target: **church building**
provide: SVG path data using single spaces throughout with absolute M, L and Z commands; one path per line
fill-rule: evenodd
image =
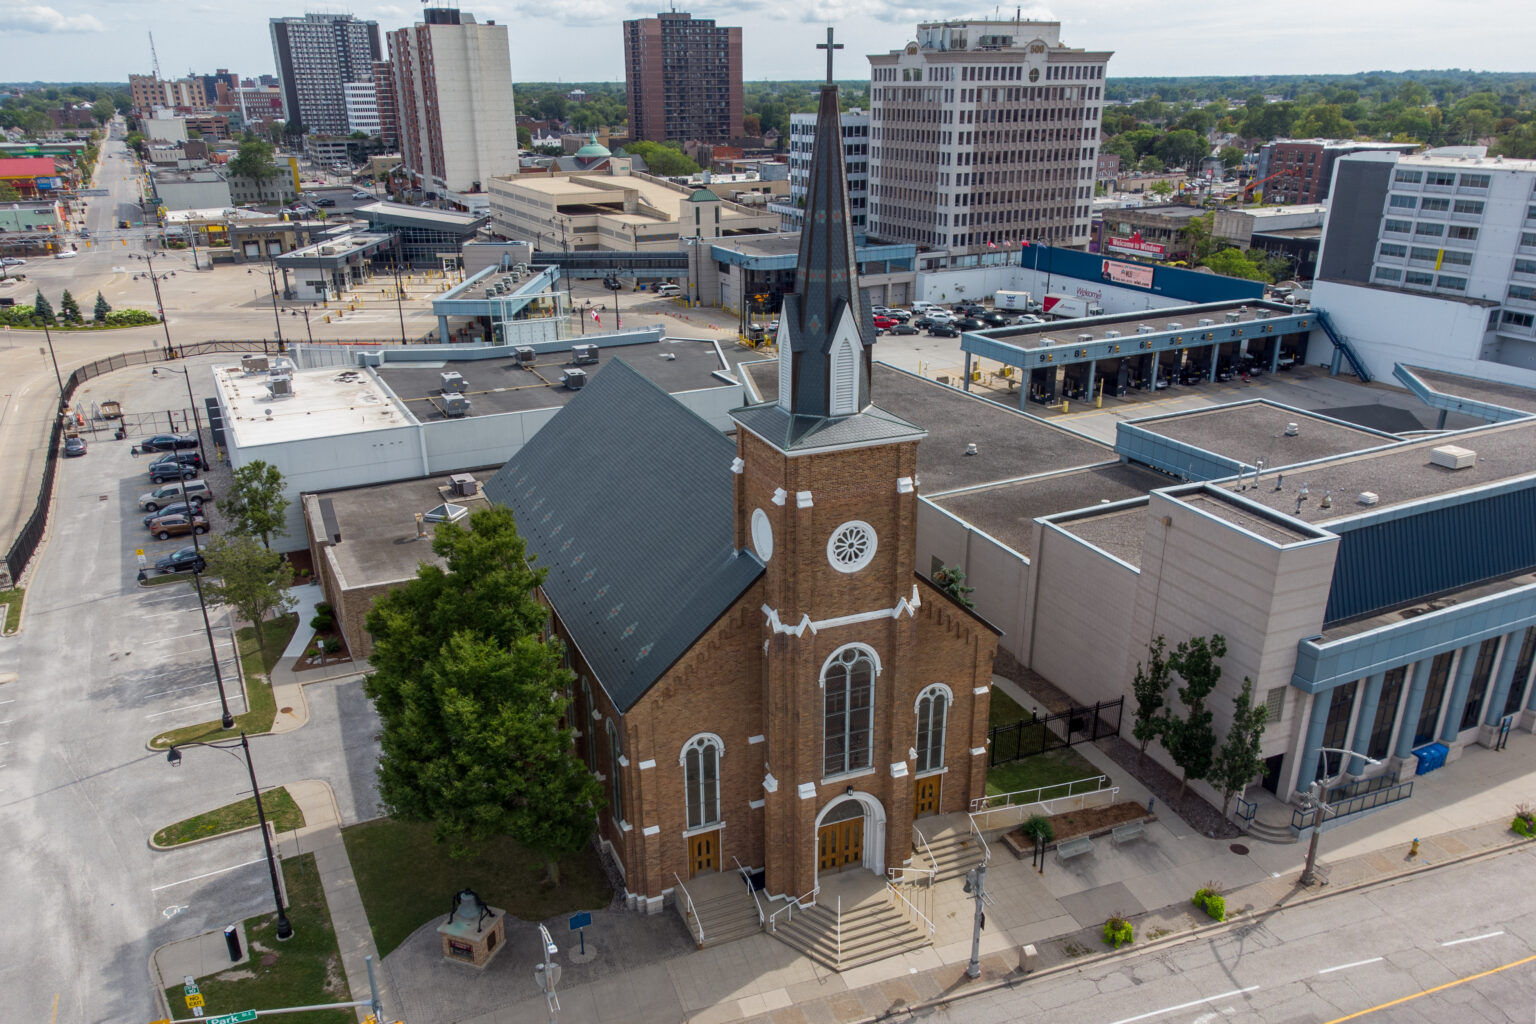
M 874 318 L 858 286 L 840 133 L 817 133 L 794 289 L 780 317 L 777 400 L 734 410 L 735 438 L 722 434 L 620 360 L 606 367 L 485 485 L 488 498 L 512 508 L 535 565 L 548 571 L 543 591 L 576 677 L 571 709 L 579 753 L 606 785 L 607 804 L 597 816 L 600 838 L 620 866 L 631 905 L 657 910 L 676 884 L 708 871 L 762 871 L 766 897 L 795 899 L 813 891 L 826 872 L 863 869 L 879 875 L 913 862 L 913 819 L 965 810 L 984 793 L 989 694 L 997 630 L 931 584 L 915 567 L 919 427 L 876 407 L 870 391 Z M 828 84 L 819 97 L 821 124 L 838 124 L 837 90 Z

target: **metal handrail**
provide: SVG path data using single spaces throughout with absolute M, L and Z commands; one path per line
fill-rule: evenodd
M 687 903 L 687 913 L 692 919 L 697 930 L 696 941 L 701 947 L 704 940 L 704 932 L 702 921 L 699 917 L 691 897 L 679 876 L 674 871 L 674 878 L 677 882 L 677 886 L 682 892 Z
M 786 906 L 781 908 L 768 918 L 768 926 L 770 931 L 776 931 L 776 919 L 779 914 L 789 912 L 791 916 L 787 919 L 792 921 L 792 911 L 797 907 L 803 910 L 810 906 L 814 905 L 814 898 L 821 892 L 818 884 L 813 889 L 799 897 L 789 901 Z M 809 904 L 802 903 L 809 897 L 813 902 Z
M 1075 796 L 1074 787 L 1083 783 L 1093 783 L 1095 788 L 1088 793 L 1104 789 L 1109 781 L 1107 775 L 1075 780 L 1065 783 L 1060 783 L 1001 794 L 987 795 L 971 800 L 969 810 L 974 813 L 1000 806 L 1011 806 L 1015 804 L 1045 803 L 1045 799 L 1041 796 L 1045 791 L 1058 789 L 1065 786 L 1068 791 L 1061 796 Z M 1017 801 L 1013 798 L 1021 797 L 1027 794 L 1033 794 L 1033 799 Z
M 1064 795 L 1044 800 L 1037 801 L 1033 804 L 1010 804 L 994 807 L 985 807 L 969 813 L 974 826 L 977 820 L 993 814 L 1011 811 L 1015 814 L 1022 814 L 1024 809 L 1037 806 L 1040 812 L 1048 816 L 1059 813 L 1063 810 L 1082 809 L 1088 806 L 1091 799 L 1102 796 L 1113 802 L 1119 791 L 1119 787 L 1111 786 L 1072 795 Z
M 979 843 L 983 853 L 983 864 L 990 863 L 990 849 L 982 833 L 975 820 L 974 816 L 968 814 L 968 819 L 971 830 Z
M 931 886 L 936 876 L 936 870 L 914 867 L 887 867 L 887 874 L 891 880 L 896 881 L 907 882 L 906 873 L 911 872 L 926 877 L 926 884 Z
M 765 923 L 765 914 L 757 890 L 752 883 L 749 871 L 738 860 L 733 854 L 733 859 L 756 905 L 760 927 Z
M 934 874 L 936 874 L 937 864 L 936 858 L 932 855 L 931 850 L 924 834 L 913 824 L 913 831 L 917 836 L 922 845 L 923 850 L 933 868 L 929 873 L 930 877 L 929 880 L 932 884 Z
M 1299 832 L 1322 824 L 1411 797 L 1413 786 L 1413 779 L 1384 789 L 1377 789 L 1328 806 L 1322 814 L 1317 807 L 1299 809 L 1293 812 L 1291 827 Z
M 888 895 L 893 895 L 909 908 L 916 917 L 921 920 L 926 929 L 927 933 L 930 937 L 935 933 L 936 928 L 932 921 L 897 889 L 893 884 L 887 881 L 886 886 Z
M 1239 818 L 1251 825 L 1256 816 L 1258 806 L 1256 802 L 1248 802 L 1239 795 L 1236 799 L 1236 809 Z
M 840 970 L 841 964 L 841 895 L 839 894 L 837 898 L 836 915 L 835 923 L 836 929 L 836 964 Z

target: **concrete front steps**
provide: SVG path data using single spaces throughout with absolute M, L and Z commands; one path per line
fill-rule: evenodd
M 1245 830 L 1249 836 L 1260 841 L 1276 845 L 1287 845 L 1296 844 L 1298 840 L 1288 823 L 1279 825 L 1268 824 L 1256 818 L 1248 824 Z
M 914 925 L 882 895 L 852 908 L 843 906 L 840 924 L 836 903 L 819 902 L 810 907 L 779 915 L 770 934 L 830 969 L 842 971 L 919 949 L 931 943 L 924 929 Z
M 950 831 L 928 836 L 926 845 L 914 839 L 913 867 L 935 870 L 935 882 L 963 876 L 972 868 L 983 862 L 985 856 L 975 834 L 968 831 Z
M 690 879 L 686 884 L 686 891 L 691 898 L 691 904 L 679 894 L 675 899 L 675 906 L 699 949 L 710 948 L 755 934 L 762 930 L 757 903 L 740 872 L 724 871 Z

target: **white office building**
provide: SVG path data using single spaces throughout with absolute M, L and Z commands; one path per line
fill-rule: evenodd
M 378 136 L 381 131 L 381 123 L 376 86 L 373 81 L 349 83 L 344 85 L 344 95 L 349 133 L 363 132 L 370 136 Z
M 1095 168 L 1099 149 L 1105 75 L 1111 52 L 1074 49 L 1061 44 L 1059 22 L 1003 21 L 920 23 L 915 41 L 885 55 L 871 55 L 871 139 L 868 230 L 882 239 L 959 252 L 986 251 L 1005 242 L 1042 241 L 1061 246 L 1086 247 L 1089 239 Z
M 1536 161 L 1488 158 L 1484 147 L 1454 147 L 1412 155 L 1361 153 L 1337 160 L 1312 300 L 1367 365 L 1372 377 L 1390 379 L 1396 362 L 1536 386 Z
M 519 165 L 508 29 L 491 21 L 478 25 L 472 14 L 446 8 L 426 8 L 424 22 L 388 33 L 388 47 L 395 77 L 402 164 L 428 191 L 465 193 L 486 192 L 493 176 L 516 174 Z
M 854 229 L 860 233 L 867 229 L 871 117 L 868 111 L 854 108 L 841 113 L 840 120 L 851 218 Z M 790 187 L 788 201 L 769 204 L 772 210 L 780 214 L 782 231 L 799 231 L 803 220 L 803 207 L 808 190 L 811 156 L 817 131 L 817 113 L 791 114 L 788 164 Z

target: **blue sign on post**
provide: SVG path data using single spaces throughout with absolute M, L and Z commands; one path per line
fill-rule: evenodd
M 568 926 L 570 930 L 578 931 L 580 939 L 580 955 L 585 955 L 584 934 L 584 928 L 592 925 L 592 916 L 590 912 L 583 911 L 572 915 L 569 919 Z

